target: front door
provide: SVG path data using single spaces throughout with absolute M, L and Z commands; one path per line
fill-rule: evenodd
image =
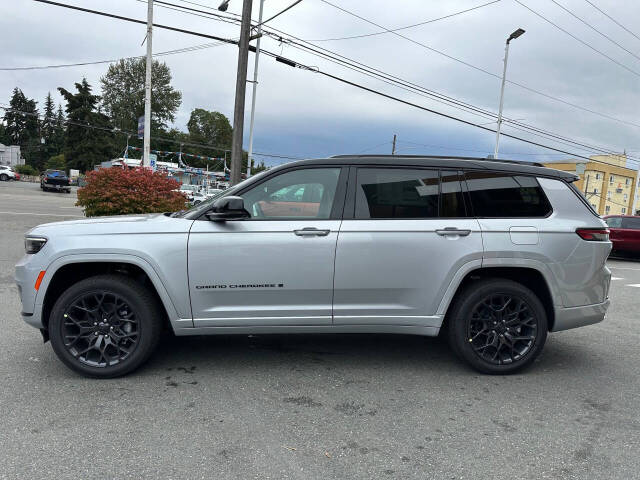
M 442 319 L 438 314 L 438 307 L 455 273 L 468 263 L 474 262 L 479 266 L 482 258 L 483 246 L 478 222 L 467 214 L 460 172 L 433 169 L 403 168 L 358 168 L 353 203 L 353 210 L 345 215 L 340 231 L 337 249 L 334 300 L 334 324 L 377 324 L 440 327 Z
M 312 168 L 308 167 L 278 173 L 240 193 L 251 216 L 248 220 L 220 222 L 205 220 L 195 221 L 190 231 L 188 251 L 189 283 L 194 327 L 221 326 L 328 325 L 332 323 L 332 299 L 335 252 L 346 180 L 346 169 L 339 167 Z

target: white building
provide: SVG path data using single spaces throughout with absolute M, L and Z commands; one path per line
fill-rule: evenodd
M 24 158 L 21 157 L 20 146 L 13 145 L 7 146 L 0 144 L 0 165 L 11 165 L 9 166 L 23 165 L 25 162 Z

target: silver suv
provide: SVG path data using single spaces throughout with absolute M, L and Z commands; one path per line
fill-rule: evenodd
M 292 163 L 261 173 L 186 212 L 88 219 L 39 225 L 26 235 L 26 254 L 16 266 L 16 279 L 21 295 L 24 321 L 40 329 L 64 364 L 87 376 L 112 377 L 130 372 L 150 357 L 165 325 L 178 335 L 304 333 L 389 333 L 447 337 L 454 351 L 475 369 L 492 374 L 511 373 L 532 363 L 542 350 L 548 333 L 603 321 L 609 302 L 610 273 L 605 263 L 611 248 L 606 226 L 572 184 L 575 175 L 530 164 L 465 158 L 389 156 L 345 156 Z

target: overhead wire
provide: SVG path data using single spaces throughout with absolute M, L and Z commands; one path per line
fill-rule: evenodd
M 631 73 L 639 77 L 640 77 L 640 73 L 634 70 L 603 52 L 594 47 L 590 44 L 570 32 L 544 16 L 523 3 L 519 0 L 514 0 L 514 1 L 557 29 L 563 32 L 591 50 L 602 56 L 617 65 Z M 325 1 L 327 0 L 320 0 Z
M 628 33 L 633 36 L 637 39 L 640 40 L 640 36 L 639 36 L 632 31 L 630 30 L 614 18 L 605 12 L 600 8 L 589 0 L 585 0 L 587 3 L 597 10 L 602 14 L 624 30 Z M 185 1 L 187 0 L 182 0 Z
M 282 57 L 274 52 L 263 50 L 264 55 L 270 56 L 283 63 L 323 75 L 327 77 L 343 83 L 416 108 L 465 124 L 490 132 L 495 133 L 493 129 L 441 112 L 393 96 L 331 74 L 327 72 L 324 72 L 315 67 L 304 65 Z M 98 11 L 86 9 L 70 5 L 62 4 L 48 0 L 34 0 L 41 2 L 105 16 L 136 23 L 144 23 L 142 21 Z M 587 157 L 553 147 L 510 134 L 504 133 L 503 136 L 558 152 L 589 160 L 591 160 Z M 185 33 L 190 33 L 194 35 L 201 36 L 212 37 L 198 32 L 191 32 L 186 30 L 169 27 L 169 29 L 177 30 L 181 30 Z M 223 40 L 227 43 L 233 44 L 237 44 L 236 41 L 214 37 L 216 40 Z M 167 26 L 158 26 L 162 28 Z
M 500 2 L 502 0 L 492 0 L 492 1 L 456 12 L 440 17 L 428 20 L 397 28 L 389 29 L 389 31 L 378 32 L 333 38 L 313 39 L 305 39 L 306 41 L 315 42 L 337 41 L 344 40 L 363 38 L 381 35 L 413 28 L 457 16 L 469 12 Z
M 604 33 L 599 30 L 567 8 L 555 0 L 550 0 L 555 4 L 569 14 L 594 31 L 606 39 L 637 59 L 640 60 L 640 56 L 637 55 L 620 44 Z

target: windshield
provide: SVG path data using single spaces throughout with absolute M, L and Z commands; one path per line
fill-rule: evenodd
M 232 195 L 236 192 L 242 189 L 247 185 L 262 178 L 268 171 L 264 171 L 241 182 L 234 186 L 222 191 L 214 193 L 213 196 L 193 207 L 189 209 L 173 214 L 174 217 L 183 217 L 189 219 L 196 219 L 211 208 L 211 205 L 219 198 L 226 196 Z

